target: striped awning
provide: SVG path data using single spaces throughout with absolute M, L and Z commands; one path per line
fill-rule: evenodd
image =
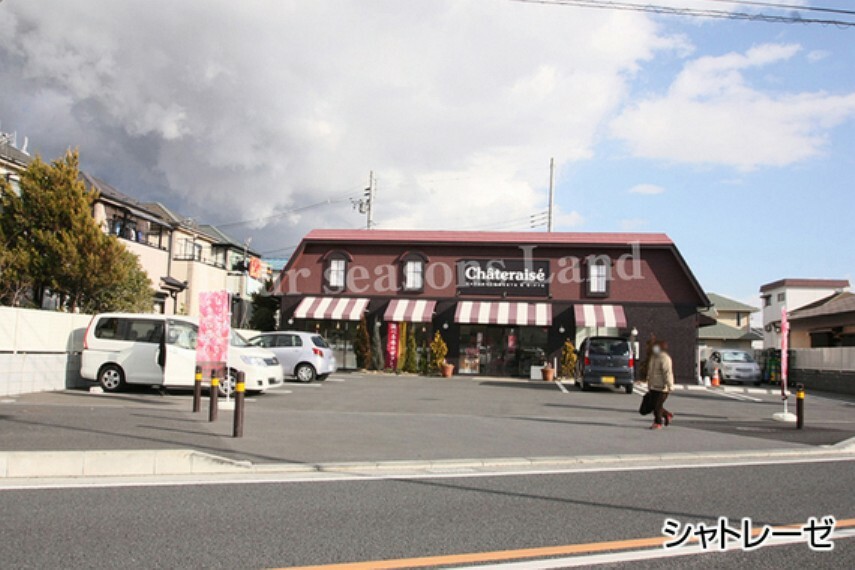
M 455 316 L 455 322 L 463 324 L 488 324 L 530 326 L 549 326 L 552 322 L 552 306 L 546 303 L 463 301 L 458 303 Z
M 623 307 L 618 305 L 582 304 L 574 306 L 576 325 L 579 327 L 609 327 L 623 329 L 627 327 L 627 322 Z
M 430 322 L 436 305 L 436 301 L 424 300 L 419 299 L 417 300 L 399 299 L 401 300 L 391 300 L 384 315 L 384 321 L 389 322 Z
M 310 297 L 306 297 L 298 305 L 294 313 L 294 318 L 299 319 L 332 320 L 340 320 L 357 321 L 361 319 L 370 300 L 365 298 Z

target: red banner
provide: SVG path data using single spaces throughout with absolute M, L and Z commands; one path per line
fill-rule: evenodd
M 385 367 L 393 370 L 397 368 L 398 358 L 399 332 L 398 324 L 393 322 L 387 324 L 387 337 L 386 356 Z

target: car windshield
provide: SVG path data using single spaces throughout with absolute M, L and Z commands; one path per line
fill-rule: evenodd
M 589 353 L 593 355 L 616 356 L 629 356 L 630 352 L 629 344 L 626 340 L 620 339 L 604 339 L 591 339 L 589 346 Z
M 310 338 L 315 346 L 321 348 L 329 348 L 328 344 L 324 338 L 318 335 L 314 335 Z
M 722 352 L 722 362 L 747 363 L 753 363 L 754 361 L 752 357 L 748 353 L 742 352 Z
M 241 335 L 237 333 L 233 330 L 231 330 L 230 339 L 230 345 L 237 347 L 245 347 L 250 345 Z

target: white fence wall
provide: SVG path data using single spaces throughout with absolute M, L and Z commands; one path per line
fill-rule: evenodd
M 792 351 L 794 360 L 793 368 L 800 370 L 839 371 L 855 371 L 855 347 L 834 347 L 827 348 L 796 349 Z
M 85 331 L 91 319 L 90 315 L 73 314 L 6 307 L 0 307 L 0 397 L 35 392 L 60 390 L 82 384 L 79 375 L 80 359 Z

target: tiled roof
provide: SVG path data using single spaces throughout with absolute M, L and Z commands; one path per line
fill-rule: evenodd
M 789 314 L 789 320 L 793 321 L 817 317 L 837 315 L 844 313 L 855 313 L 855 294 L 848 292 L 841 292 L 822 299 L 793 311 Z
M 628 245 L 633 244 L 670 246 L 674 244 L 666 234 L 648 233 L 588 233 L 566 232 L 500 232 L 454 231 L 392 230 L 346 230 L 318 229 L 310 232 L 305 237 L 306 241 L 383 242 L 440 243 L 534 244 L 541 245 L 555 244 L 564 245 Z
M 712 304 L 712 312 L 722 311 L 725 312 L 756 312 L 760 310 L 755 307 L 748 305 L 727 297 L 713 293 L 708 292 L 707 295 Z
M 31 156 L 5 141 L 0 142 L 0 159 L 10 162 L 17 163 L 24 166 L 28 165 L 32 160 Z
M 744 329 L 739 329 L 720 323 L 711 326 L 698 328 L 698 336 L 699 340 L 736 340 L 749 341 L 762 340 L 763 336 L 753 330 L 747 331 Z
M 81 170 L 80 177 L 88 189 L 97 191 L 102 199 L 129 210 L 134 214 L 150 221 L 163 225 L 170 225 L 171 222 L 158 211 L 121 192 L 108 183 Z
M 760 292 L 764 293 L 768 291 L 785 287 L 796 288 L 810 288 L 821 289 L 825 288 L 832 289 L 844 289 L 850 286 L 849 281 L 844 279 L 814 279 L 786 278 L 760 286 Z

